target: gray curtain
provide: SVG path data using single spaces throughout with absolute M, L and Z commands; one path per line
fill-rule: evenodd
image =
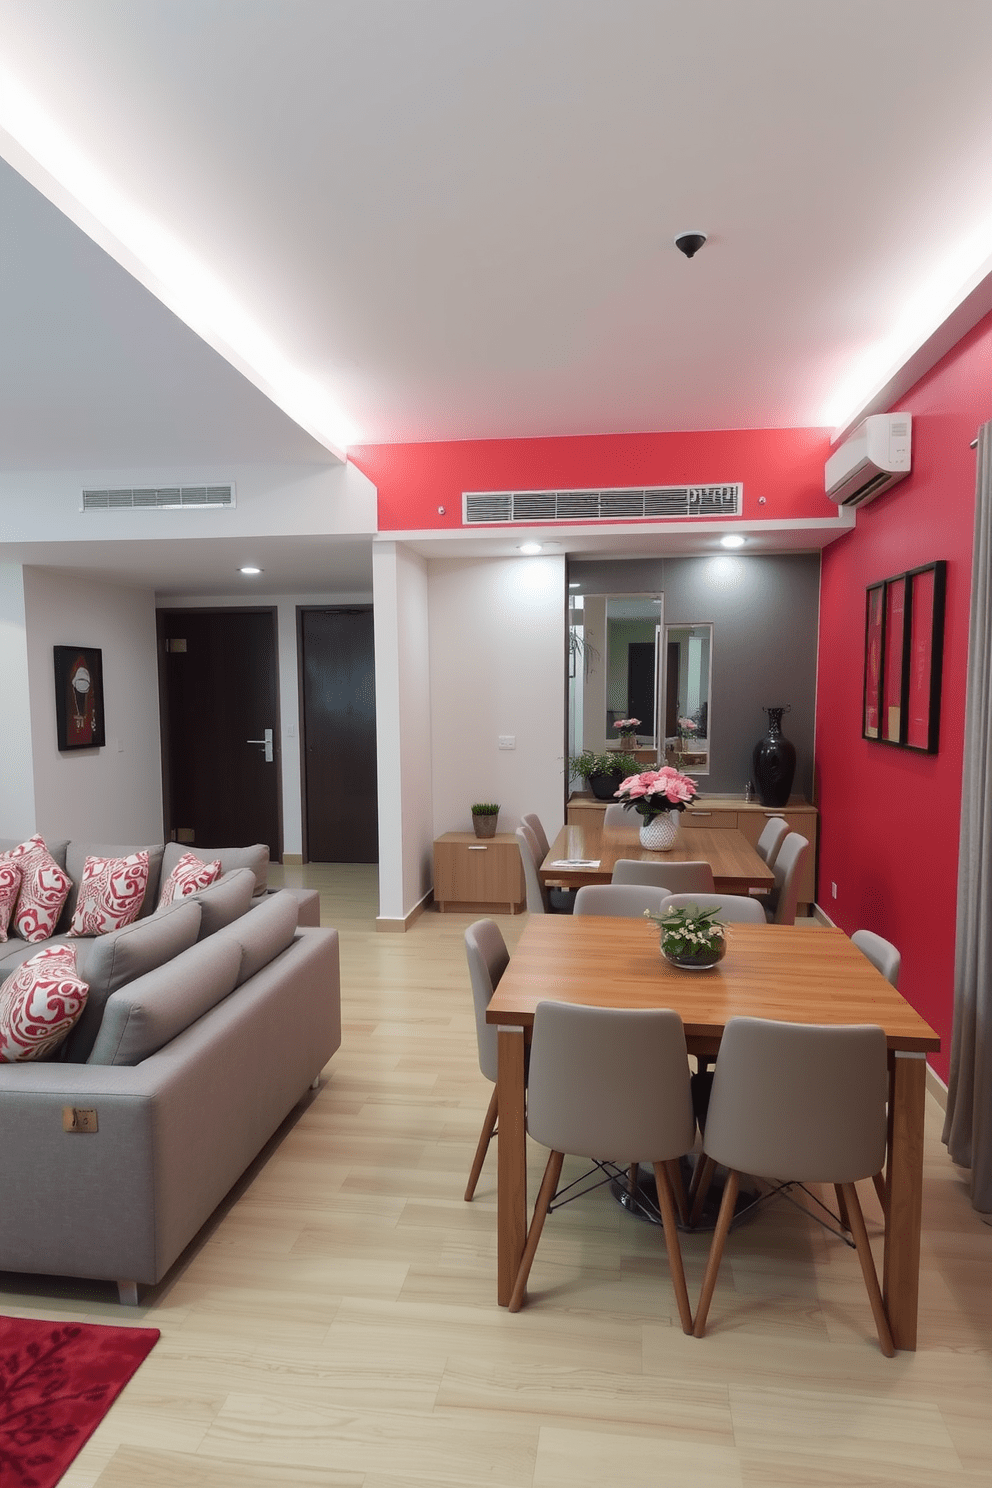
M 971 1169 L 972 1206 L 983 1214 L 992 1211 L 992 634 L 992 421 L 979 431 L 973 566 L 970 622 L 956 933 L 955 990 L 948 1103 L 943 1138 L 954 1161 Z

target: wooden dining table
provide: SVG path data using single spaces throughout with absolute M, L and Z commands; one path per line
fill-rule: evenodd
M 727 953 L 716 967 L 705 972 L 676 969 L 661 957 L 657 929 L 647 921 L 591 916 L 532 916 L 528 921 L 487 1010 L 487 1022 L 498 1026 L 498 1302 L 507 1306 L 525 1242 L 527 1219 L 525 1102 L 525 1053 L 537 1004 L 543 999 L 624 1008 L 673 1008 L 683 1018 L 689 1054 L 716 1054 L 727 1019 L 742 1015 L 802 1023 L 877 1024 L 886 1031 L 889 1054 L 889 1087 L 883 1279 L 883 1295 L 896 1347 L 911 1350 L 916 1348 L 922 1189 L 926 1052 L 939 1049 L 939 1036 L 838 928 L 829 927 L 727 924 Z
M 638 830 L 641 818 L 632 813 L 630 822 L 612 828 L 592 822 L 562 828 L 540 866 L 540 876 L 543 882 L 569 888 L 610 882 L 615 862 L 620 858 L 670 863 L 706 860 L 712 866 L 716 892 L 745 895 L 765 895 L 774 885 L 774 875 L 752 845 L 739 830 L 694 828 L 680 831 L 673 847 L 662 852 L 645 849 L 640 845 Z

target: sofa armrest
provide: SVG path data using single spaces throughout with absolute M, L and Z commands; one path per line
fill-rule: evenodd
M 320 926 L 320 898 L 318 890 L 307 888 L 296 888 L 287 886 L 280 891 L 291 893 L 297 900 L 299 906 L 298 923 L 301 927 L 316 928 Z M 269 896 L 281 890 L 270 889 L 266 891 Z

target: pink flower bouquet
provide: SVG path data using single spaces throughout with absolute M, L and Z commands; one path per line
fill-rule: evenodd
M 699 794 L 695 780 L 667 765 L 656 771 L 649 770 L 626 778 L 615 793 L 625 809 L 632 809 L 649 820 L 664 811 L 682 811 Z

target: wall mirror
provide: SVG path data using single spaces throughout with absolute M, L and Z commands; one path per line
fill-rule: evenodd
M 621 748 L 617 721 L 637 717 L 635 755 L 646 769 L 659 761 L 662 715 L 661 637 L 663 626 L 663 596 L 659 594 L 570 594 L 569 619 L 569 754 L 577 755 L 588 749 L 598 753 Z
M 663 692 L 664 736 L 665 761 L 694 775 L 708 774 L 710 768 L 712 623 L 690 625 L 669 625 L 665 627 L 665 650 Z

